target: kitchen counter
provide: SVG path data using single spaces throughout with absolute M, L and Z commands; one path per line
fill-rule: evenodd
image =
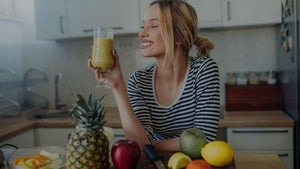
M 286 168 L 283 163 L 280 159 L 277 154 L 242 154 L 236 153 L 234 156 L 234 164 L 230 164 L 229 166 L 223 167 L 214 167 L 212 168 L 225 169 L 254 169 L 252 168 L 259 169 L 284 169 Z M 142 169 L 155 169 L 156 167 L 152 164 L 150 162 L 143 152 L 139 161 L 138 166 L 137 168 Z M 164 156 L 164 159 L 169 159 L 169 158 L 172 154 L 173 153 L 169 153 L 165 152 L 166 153 L 159 153 Z M 5 165 L 0 165 L 0 169 L 5 169 Z M 164 161 L 165 166 L 167 166 L 167 160 Z M 115 169 L 113 166 L 111 169 Z
M 223 114 L 224 119 L 221 119 L 219 123 L 219 128 L 236 127 L 294 127 L 294 121 L 280 110 L 275 110 L 273 111 L 224 111 Z M 46 120 L 30 120 L 26 117 L 34 112 L 25 112 L 22 116 L 14 118 L 0 118 L 0 142 L 14 136 L 33 128 L 72 128 L 76 126 L 72 121 L 72 119 Z M 117 107 L 106 107 L 107 112 L 105 118 L 107 122 L 105 125 L 110 127 L 117 128 L 122 128 L 119 115 Z

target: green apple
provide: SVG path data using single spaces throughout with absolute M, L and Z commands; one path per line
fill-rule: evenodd
M 189 156 L 193 159 L 197 159 L 201 158 L 201 150 L 207 143 L 206 137 L 202 130 L 197 128 L 190 128 L 183 131 L 180 137 L 180 145 L 181 151 Z

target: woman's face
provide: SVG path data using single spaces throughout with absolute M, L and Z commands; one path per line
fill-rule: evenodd
M 145 57 L 164 57 L 165 53 L 165 45 L 162 38 L 160 20 L 160 10 L 159 5 L 155 4 L 151 6 L 150 6 L 143 21 L 143 23 L 141 31 L 140 30 L 139 35 L 142 45 L 142 50 L 141 55 Z

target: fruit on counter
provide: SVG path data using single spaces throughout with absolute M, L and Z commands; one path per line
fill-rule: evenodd
M 197 159 L 201 158 L 201 150 L 207 143 L 206 137 L 202 130 L 201 130 L 197 128 L 190 128 L 183 131 L 180 137 L 180 145 L 181 151 L 189 156 L 193 159 Z
M 41 151 L 41 152 L 37 154 L 32 157 L 27 156 L 14 159 L 13 164 L 17 169 L 60 169 L 64 166 L 64 162 L 61 157 L 62 157 L 61 154 L 55 153 L 50 153 L 45 151 Z
M 168 162 L 168 167 L 172 169 L 180 169 L 186 167 L 186 165 L 192 161 L 192 159 L 187 155 L 181 152 L 177 152 L 173 154 L 170 158 Z
M 230 164 L 233 159 L 234 155 L 234 151 L 233 151 L 231 146 L 227 143 L 223 141 L 212 141 L 204 146 L 202 150 L 202 155 L 205 161 L 214 166 L 219 166 L 217 167 L 225 166 L 229 164 Z
M 107 169 L 109 166 L 109 144 L 107 136 L 103 133 L 103 125 L 107 122 L 103 120 L 105 115 L 104 106 L 102 103 L 103 97 L 99 99 L 96 99 L 94 94 L 90 94 L 89 98 L 87 103 L 85 100 L 80 94 L 76 94 L 78 99 L 70 110 L 73 118 L 76 123 L 76 129 L 70 136 L 67 146 L 67 153 L 66 157 L 68 169 L 83 169 L 81 168 L 90 169 Z
M 205 160 L 201 159 L 197 159 L 192 161 L 188 164 L 187 163 L 186 169 L 212 169 L 212 168 Z
M 113 145 L 111 153 L 111 157 L 114 165 L 116 168 L 117 169 L 132 169 L 136 168 L 138 162 L 140 157 L 140 148 L 137 142 L 132 140 L 128 140 L 127 139 L 123 140 L 119 140 Z

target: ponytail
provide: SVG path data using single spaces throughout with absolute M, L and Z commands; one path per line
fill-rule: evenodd
M 198 57 L 207 56 L 211 55 L 210 54 L 210 52 L 213 48 L 214 50 L 214 44 L 207 39 L 208 38 L 203 38 L 199 36 L 195 39 L 194 45 L 198 48 L 198 54 L 197 52 Z

